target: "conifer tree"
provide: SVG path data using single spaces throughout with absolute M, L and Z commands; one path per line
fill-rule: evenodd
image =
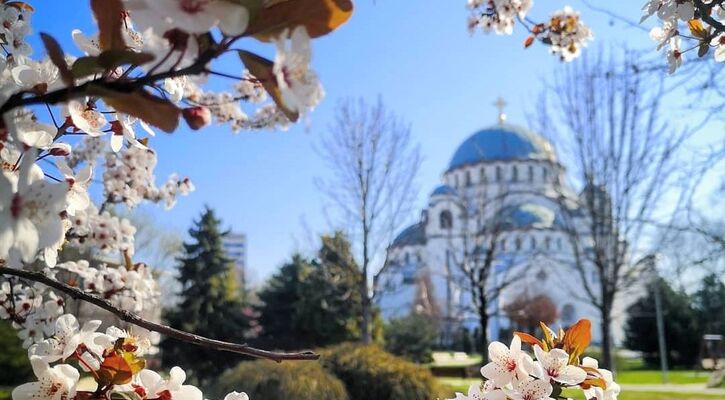
M 225 256 L 222 240 L 227 233 L 220 230 L 221 222 L 210 207 L 206 207 L 200 218 L 189 231 L 191 240 L 183 245 L 184 253 L 179 262 L 177 279 L 180 287 L 179 302 L 175 308 L 166 312 L 165 317 L 171 326 L 189 332 L 221 340 L 239 343 L 245 342 L 245 334 L 249 327 L 249 318 L 245 315 L 236 282 L 232 261 Z M 161 343 L 163 361 L 166 367 L 170 368 L 176 365 L 195 366 L 192 371 L 186 372 L 201 385 L 208 384 L 210 379 L 217 376 L 227 368 L 239 362 L 239 358 L 230 354 L 184 343 L 168 338 Z

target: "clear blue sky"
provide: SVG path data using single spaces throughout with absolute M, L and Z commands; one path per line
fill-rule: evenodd
M 519 28 L 512 38 L 476 33 L 472 38 L 467 31 L 465 0 L 358 0 L 353 18 L 338 31 L 315 42 L 313 66 L 321 77 L 327 96 L 311 116 L 310 126 L 296 126 L 286 132 L 232 133 L 224 128 L 212 127 L 196 133 L 181 129 L 173 135 L 163 135 L 152 141 L 159 154 L 157 180 L 162 181 L 172 172 L 190 176 L 198 189 L 191 196 L 181 199 L 171 212 L 150 207 L 160 224 L 184 233 L 205 203 L 215 208 L 228 227 L 247 233 L 249 240 L 249 264 L 259 278 L 269 275 L 295 250 L 308 250 L 310 245 L 307 227 L 315 234 L 330 228 L 322 213 L 327 202 L 313 183 L 314 178 L 326 174 L 325 167 L 313 148 L 321 133 L 326 130 L 337 100 L 347 96 L 361 96 L 372 99 L 381 94 L 388 107 L 408 120 L 425 157 L 420 177 L 421 186 L 420 205 L 424 204 L 429 192 L 436 184 L 456 147 L 472 132 L 495 122 L 497 112 L 491 103 L 501 94 L 508 102 L 509 121 L 525 125 L 524 115 L 541 87 L 541 80 L 561 65 L 543 46 L 521 47 L 526 34 Z M 542 18 L 550 12 L 569 4 L 582 11 L 584 20 L 594 29 L 597 43 L 625 43 L 638 48 L 655 48 L 645 32 L 622 24 L 589 9 L 578 1 L 536 1 L 533 18 Z M 35 31 L 45 30 L 57 37 L 66 49 L 73 49 L 69 30 L 79 27 L 86 32 L 94 31 L 85 1 L 74 0 L 49 6 L 40 1 L 31 1 L 38 9 L 34 18 Z M 633 20 L 639 19 L 642 0 L 613 0 L 602 3 Z M 274 49 L 265 46 L 261 52 L 271 57 Z M 231 63 L 226 72 L 235 73 L 234 67 Z M 713 126 L 707 136 L 715 135 Z M 43 50 L 36 46 L 36 55 Z

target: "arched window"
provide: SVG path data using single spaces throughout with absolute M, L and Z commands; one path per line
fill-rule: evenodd
M 410 263 L 410 255 L 411 254 L 407 253 L 405 255 L 405 262 L 404 260 L 405 264 L 405 265 L 409 265 Z
M 472 185 L 472 184 L 471 174 L 469 170 L 465 171 L 465 185 L 468 187 Z
M 533 182 L 534 180 L 534 167 L 530 165 L 529 167 L 528 165 L 528 178 L 529 182 Z
M 501 239 L 499 243 L 500 249 L 502 251 L 506 251 L 506 239 Z
M 532 236 L 531 239 L 530 244 L 531 242 L 531 249 L 534 250 L 535 250 L 537 246 L 537 242 L 536 238 Z
M 557 238 L 557 249 L 560 250 L 562 249 L 562 242 L 561 238 Z
M 482 183 L 482 184 L 487 182 L 486 171 L 484 167 L 481 167 L 480 170 L 480 183 Z
M 545 248 L 548 250 L 552 249 L 551 248 L 551 239 L 550 237 L 546 237 L 545 240 Z
M 512 179 L 511 177 L 512 182 L 517 182 L 519 177 L 518 176 L 518 168 L 515 164 L 512 169 Z
M 454 176 L 454 183 L 455 181 L 454 185 L 457 189 L 458 188 L 460 187 L 459 182 L 459 178 L 457 174 L 455 175 Z
M 543 167 L 542 168 L 542 178 L 544 182 L 548 181 L 548 170 L 545 166 Z
M 453 220 L 451 212 L 447 210 L 445 210 L 441 212 L 439 217 L 440 221 L 440 229 L 451 229 L 453 226 Z
M 496 166 L 495 173 L 495 178 L 497 182 L 499 182 L 501 181 L 503 176 L 503 172 L 501 166 Z
M 576 314 L 575 307 L 571 304 L 566 304 L 562 307 L 561 314 L 561 319 L 562 325 L 567 326 L 571 325 L 575 322 Z
M 521 250 L 522 246 L 522 242 L 521 238 L 517 237 L 515 240 L 515 249 L 518 250 L 516 251 Z

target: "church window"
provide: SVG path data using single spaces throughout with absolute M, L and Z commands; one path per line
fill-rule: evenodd
M 542 167 L 542 177 L 544 182 L 548 181 L 548 169 L 546 167 Z
M 512 179 L 511 177 L 512 182 L 517 182 L 518 180 L 518 168 L 515 164 L 512 169 Z
M 550 237 L 546 237 L 545 240 L 545 248 L 548 250 L 552 249 L 551 248 L 551 239 Z
M 481 183 L 485 183 L 487 182 L 486 171 L 484 167 L 483 166 L 480 170 L 480 181 Z
M 515 249 L 518 250 L 516 251 L 521 250 L 522 246 L 522 242 L 521 238 L 517 237 L 515 240 Z
M 440 229 L 451 229 L 453 226 L 453 220 L 451 212 L 447 210 L 445 210 L 440 213 L 439 221 L 440 225 Z
M 575 307 L 571 304 L 566 304 L 562 307 L 561 314 L 561 319 L 562 325 L 567 326 L 571 325 L 575 322 L 576 314 Z
M 495 172 L 496 176 L 495 177 L 497 182 L 499 182 L 502 180 L 503 172 L 501 166 L 496 166 Z
M 531 239 L 531 249 L 534 250 L 535 250 L 537 246 L 537 242 L 536 238 L 532 236 Z
M 530 165 L 529 167 L 528 165 L 528 178 L 529 182 L 533 182 L 534 180 L 534 167 Z
M 460 187 L 459 183 L 459 179 L 458 175 L 454 175 L 454 179 L 455 183 L 454 185 L 456 188 Z
M 562 242 L 561 238 L 557 238 L 557 249 L 560 250 L 562 249 Z
M 405 264 L 408 265 L 410 264 L 410 255 L 411 254 L 407 253 L 405 255 Z
M 472 180 L 470 171 L 465 171 L 465 185 L 468 187 L 472 185 Z
M 506 239 L 501 239 L 499 243 L 500 249 L 502 251 L 506 251 Z

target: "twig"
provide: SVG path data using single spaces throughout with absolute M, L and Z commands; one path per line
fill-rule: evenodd
M 60 291 L 70 296 L 74 299 L 85 301 L 110 312 L 126 322 L 169 337 L 185 342 L 222 351 L 246 355 L 258 358 L 262 358 L 280 362 L 287 360 L 319 360 L 319 355 L 312 352 L 289 353 L 273 352 L 255 348 L 245 344 L 236 344 L 208 338 L 183 331 L 161 324 L 146 320 L 133 313 L 118 308 L 108 301 L 46 276 L 42 273 L 0 266 L 0 275 L 9 275 L 40 283 Z

